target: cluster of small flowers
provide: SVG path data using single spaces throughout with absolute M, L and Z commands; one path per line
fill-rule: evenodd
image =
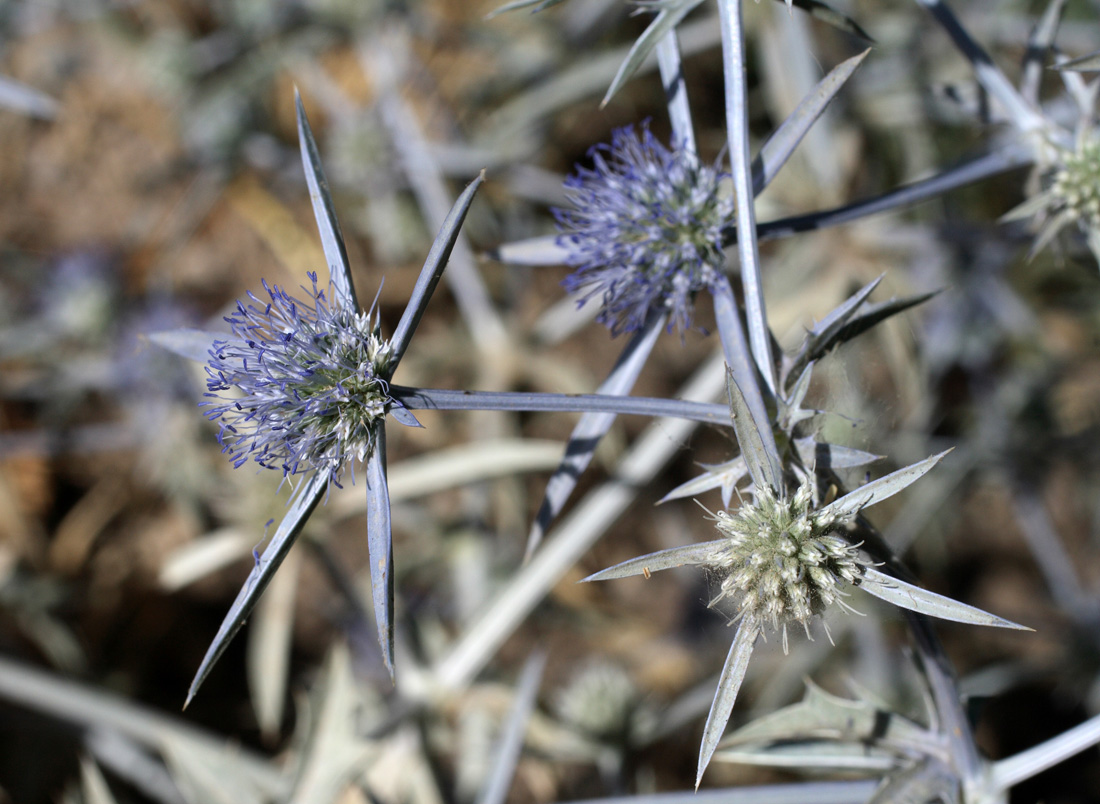
M 554 210 L 560 229 L 559 243 L 569 251 L 568 264 L 577 268 L 563 283 L 569 291 L 588 290 L 581 303 L 599 295 L 603 303 L 598 319 L 616 335 L 640 329 L 652 310 L 666 310 L 671 317 L 669 328 L 690 329 L 695 294 L 709 287 L 723 269 L 722 232 L 735 210 L 731 195 L 724 193 L 719 168 L 703 165 L 691 151 L 665 148 L 645 126 L 640 136 L 631 126 L 614 131 L 611 145 L 601 144 L 588 151 L 594 168 L 579 168 L 566 182 L 566 195 L 574 207 Z
M 858 585 L 866 568 L 859 559 L 857 548 L 834 534 L 839 523 L 829 514 L 813 512 L 813 482 L 807 478 L 791 498 L 779 498 L 768 488 L 758 489 L 752 503 L 745 502 L 734 512 L 721 511 L 714 515 L 718 529 L 728 540 L 709 560 L 708 567 L 722 578 L 719 593 L 711 605 L 727 598 L 736 599 L 739 609 L 737 618 L 749 618 L 758 623 L 769 623 L 777 630 L 782 629 L 784 649 L 787 645 L 786 625 L 797 622 L 808 632 L 809 620 L 835 602 L 845 609 L 852 610 L 842 599 L 846 594 L 840 582 Z
M 1069 213 L 1073 220 L 1086 227 L 1100 230 L 1100 141 L 1093 140 L 1084 144 L 1078 150 L 1067 155 L 1061 167 L 1055 175 L 1051 190 L 1059 205 Z
M 300 301 L 278 286 L 263 285 L 271 301 L 267 303 L 248 293 L 255 305 L 238 303 L 236 314 L 227 317 L 235 338 L 214 342 L 206 368 L 208 395 L 219 401 L 204 403 L 209 420 L 220 420 L 219 440 L 238 468 L 252 457 L 261 467 L 283 470 L 284 476 L 315 470 L 323 471 L 337 484 L 344 464 L 353 457 L 363 460 L 374 446 L 375 422 L 385 416 L 392 403 L 385 378 L 391 352 L 370 312 L 354 312 L 331 300 L 317 286 L 317 273 L 310 273 L 309 301 Z

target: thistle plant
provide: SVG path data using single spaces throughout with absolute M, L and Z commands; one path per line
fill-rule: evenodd
M 735 511 L 712 514 L 722 539 L 673 548 L 629 560 L 585 578 L 585 582 L 621 578 L 688 564 L 702 565 L 719 579 L 719 591 L 710 606 L 730 597 L 735 603 L 737 628 L 704 729 L 696 776 L 697 787 L 726 726 L 757 638 L 769 627 L 781 631 L 784 648 L 788 646 L 787 626 L 796 623 L 809 632 L 809 621 L 832 607 L 853 611 L 844 598 L 856 587 L 895 605 L 929 616 L 960 622 L 1023 630 L 1028 628 L 926 590 L 875 569 L 876 562 L 860 553 L 861 544 L 852 542 L 845 526 L 855 521 L 864 508 L 891 497 L 928 473 L 947 453 L 941 453 L 880 478 L 826 505 L 815 504 L 815 485 L 808 475 L 790 495 L 778 462 L 764 449 L 743 397 L 731 374 L 727 385 L 733 424 L 754 484 L 753 498 Z
M 566 194 L 573 207 L 553 210 L 561 232 L 558 241 L 568 254 L 567 263 L 577 269 L 562 282 L 569 292 L 581 292 L 580 305 L 598 295 L 601 306 L 597 319 L 615 335 L 640 330 L 653 312 L 666 315 L 669 329 L 690 329 L 696 293 L 711 288 L 725 269 L 721 238 L 733 212 L 733 203 L 718 165 L 702 165 L 693 151 L 685 147 L 667 148 L 656 139 L 646 122 L 639 133 L 632 126 L 614 130 L 611 143 L 589 149 L 592 168 L 581 167 L 565 181 Z
M 390 417 L 407 426 L 420 426 L 410 409 L 593 411 L 654 415 L 669 414 L 716 422 L 720 415 L 717 406 L 660 400 L 624 399 L 602 396 L 478 392 L 400 387 L 390 382 L 446 265 L 463 219 L 483 177 L 476 178 L 456 201 L 435 240 L 393 338 L 382 339 L 374 306 L 359 312 L 345 248 L 311 130 L 300 98 L 296 100 L 301 151 L 323 247 L 332 272 L 329 291 L 319 289 L 317 274 L 309 273 L 308 300 L 297 299 L 280 287 L 263 284 L 270 302 L 249 293 L 250 304 L 238 302 L 235 314 L 227 317 L 233 335 L 182 329 L 153 335 L 153 341 L 181 355 L 206 362 L 208 396 L 217 401 L 204 403 L 207 417 L 220 423 L 219 440 L 237 469 L 252 459 L 262 467 L 282 471 L 284 479 L 307 474 L 295 490 L 287 512 L 228 612 L 196 675 L 188 695 L 189 701 L 250 613 L 315 508 L 326 495 L 330 483 L 338 485 L 346 465 L 359 461 L 365 464 L 372 594 L 383 661 L 393 676 L 393 555 L 385 451 L 385 418 Z

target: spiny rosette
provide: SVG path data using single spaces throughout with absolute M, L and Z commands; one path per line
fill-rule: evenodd
M 714 516 L 718 529 L 727 539 L 706 564 L 721 580 L 719 593 L 711 605 L 727 598 L 733 599 L 739 607 L 738 618 L 747 618 L 759 624 L 769 623 L 777 630 L 782 629 L 786 648 L 786 625 L 798 622 L 808 631 L 809 620 L 834 603 L 850 610 L 842 598 L 846 596 L 845 584 L 859 584 L 866 566 L 858 557 L 858 549 L 836 534 L 840 523 L 831 515 L 813 510 L 813 481 L 806 479 L 791 498 L 779 497 L 768 488 L 758 489 L 752 502 L 744 502 L 733 514 L 722 510 Z
M 1057 204 L 1069 213 L 1075 221 L 1087 227 L 1100 228 L 1100 141 L 1090 140 L 1074 151 L 1067 154 L 1061 167 L 1055 174 L 1051 190 Z
M 208 395 L 217 401 L 204 403 L 208 419 L 220 421 L 219 440 L 237 468 L 251 459 L 262 467 L 282 470 L 285 476 L 314 470 L 326 473 L 337 485 L 346 461 L 367 458 L 374 446 L 377 428 L 392 405 L 387 378 L 392 351 L 388 342 L 380 337 L 376 315 L 349 310 L 317 286 L 317 273 L 308 273 L 312 288 L 303 287 L 309 298 L 301 301 L 276 285 L 262 284 L 271 301 L 264 301 L 249 292 L 250 305 L 238 302 L 235 314 L 226 317 L 235 338 L 215 341 L 206 366 Z
M 569 252 L 567 263 L 578 269 L 562 282 L 569 291 L 585 290 L 582 304 L 599 295 L 603 306 L 597 319 L 616 335 L 640 329 L 651 311 L 664 310 L 670 315 L 669 328 L 691 328 L 694 295 L 710 286 L 723 270 L 722 232 L 734 212 L 734 203 L 717 166 L 703 165 L 691 151 L 665 148 L 643 124 L 640 136 L 631 126 L 614 131 L 611 144 L 596 145 L 589 152 L 593 168 L 578 167 L 564 187 L 573 208 L 553 210 L 559 226 L 559 244 Z

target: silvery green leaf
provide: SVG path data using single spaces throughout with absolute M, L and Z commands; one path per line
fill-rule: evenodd
M 484 179 L 484 171 L 470 183 L 455 201 L 445 219 L 430 249 L 405 309 L 391 340 L 393 354 L 391 365 L 396 366 L 407 348 L 426 306 L 441 278 L 473 198 Z
M 837 11 L 827 4 L 818 0 L 794 0 L 793 5 L 811 16 L 837 28 L 860 38 L 869 43 L 875 42 L 871 36 L 851 18 Z
M 89 804 L 118 804 L 114 797 L 106 780 L 95 761 L 85 755 L 80 757 L 81 784 L 84 803 Z
M 1046 741 L 1007 758 L 993 763 L 989 785 L 995 792 L 1002 793 L 1065 760 L 1100 743 L 1100 715 L 1096 715 L 1088 720 Z
M 1050 0 L 1042 16 L 1031 33 L 1024 59 L 1023 75 L 1020 82 L 1021 94 L 1030 102 L 1037 105 L 1039 101 L 1039 95 L 1043 74 L 1043 61 L 1048 57 L 1060 24 L 1066 0 Z
M 890 317 L 920 304 L 939 294 L 940 290 L 935 290 L 926 293 L 894 299 L 879 303 L 867 305 L 837 333 L 829 348 L 843 344 L 875 326 Z M 816 359 L 821 355 L 815 353 L 812 357 Z
M 250 698 L 254 715 L 262 737 L 270 742 L 278 737 L 283 723 L 284 706 L 288 698 L 288 684 L 298 585 L 302 560 L 302 552 L 289 552 L 277 575 L 256 607 L 250 628 L 246 636 L 246 668 Z
M 799 410 L 808 392 L 811 382 L 814 363 L 811 361 L 806 366 L 796 381 L 794 386 L 788 394 L 786 399 L 782 401 L 783 406 L 790 410 Z
M 534 6 L 536 6 L 531 13 L 537 13 L 565 1 L 563 0 L 515 0 L 499 7 L 488 14 L 486 18 L 489 19 L 501 14 Z
M 714 754 L 713 761 L 752 765 L 760 767 L 785 768 L 801 771 L 813 769 L 882 774 L 898 767 L 899 759 L 893 754 L 864 745 L 832 742 L 791 742 L 728 748 L 723 743 Z
M 806 366 L 785 399 L 780 396 L 778 403 L 777 419 L 779 426 L 789 434 L 796 424 L 814 417 L 819 411 L 805 410 L 801 407 L 809 390 L 814 362 L 810 361 Z
M 366 460 L 367 529 L 373 605 L 383 660 L 392 680 L 394 672 L 393 663 L 394 638 L 393 621 L 394 588 L 392 536 L 390 503 L 386 475 L 385 429 L 378 426 L 375 447 Z
M 849 519 L 857 514 L 864 508 L 882 501 L 905 489 L 929 471 L 952 450 L 945 451 L 868 483 L 818 510 L 817 515 L 822 517 L 831 516 L 840 522 Z
M 399 404 L 395 404 L 390 407 L 388 412 L 397 422 L 407 427 L 418 428 L 422 428 L 423 426 L 411 411 Z
M 769 487 L 778 495 L 783 494 L 782 476 L 777 455 L 774 451 L 766 448 L 764 441 L 731 370 L 727 368 L 727 391 L 731 416 L 737 439 L 750 474 L 757 488 Z
M 759 193 L 769 185 L 809 130 L 870 51 L 866 51 L 848 59 L 832 70 L 777 128 L 763 145 L 752 165 L 752 171 L 754 192 Z
M 197 362 L 204 363 L 210 359 L 210 351 L 215 341 L 237 341 L 242 347 L 246 344 L 228 333 L 186 328 L 179 329 L 152 333 L 148 335 L 149 340 L 159 346 L 177 355 Z
M 712 541 L 671 548 L 631 559 L 591 575 L 581 580 L 582 583 L 623 578 L 686 565 L 694 565 L 706 563 L 717 550 L 727 543 L 726 538 Z
M 502 244 L 488 252 L 488 256 L 500 262 L 513 265 L 536 266 L 565 265 L 571 253 L 568 249 L 558 244 L 558 235 L 546 235 Z
M 1096 51 L 1086 55 L 1055 65 L 1054 69 L 1065 71 L 1076 71 L 1080 72 L 1100 70 L 1100 51 Z
M 682 484 L 674 489 L 658 500 L 657 505 L 676 499 L 694 496 L 715 488 L 722 488 L 723 505 L 728 509 L 732 497 L 732 493 L 737 484 L 748 472 L 743 456 L 721 464 L 711 465 L 703 465 L 705 473 Z
M 1052 190 L 1046 190 L 1032 196 L 1011 209 L 998 218 L 999 224 L 1029 218 L 1045 210 L 1054 202 L 1056 198 Z
M 546 653 L 537 651 L 526 662 L 515 692 L 515 699 L 500 740 L 493 753 L 495 759 L 485 784 L 477 798 L 477 804 L 504 804 L 516 770 L 528 723 L 537 701 L 537 695 L 546 661 Z
M 588 413 L 582 415 L 571 434 L 561 463 L 547 483 L 545 494 L 528 536 L 526 555 L 528 559 L 541 542 L 548 527 L 562 510 L 576 486 L 581 475 L 588 466 L 602 438 L 608 431 L 616 418 L 615 413 Z M 668 319 L 667 314 L 654 310 L 648 316 L 641 329 L 634 333 L 609 375 L 597 389 L 597 394 L 622 396 L 629 395 Z
M 713 304 L 715 321 L 726 362 L 756 424 L 761 439 L 778 464 L 778 453 L 766 404 L 742 325 L 740 312 L 728 277 L 722 274 L 710 287 Z
M 295 99 L 301 156 L 314 213 L 335 292 L 347 309 L 357 310 L 358 306 L 343 237 L 335 211 L 328 183 L 324 173 L 317 146 L 310 128 L 300 96 L 296 88 Z
M 858 586 L 876 597 L 897 606 L 933 617 L 961 623 L 1030 631 L 1034 629 L 1012 622 L 955 600 L 929 591 L 887 575 L 872 568 L 866 568 Z
M 300 485 L 291 499 L 287 512 L 270 542 L 256 563 L 231 607 L 206 653 L 191 685 L 184 706 L 189 704 L 214 665 L 246 620 L 300 533 L 309 516 L 325 494 L 328 484 L 328 473 L 316 472 Z
M 794 443 L 800 458 L 805 466 L 815 466 L 819 469 L 832 469 L 853 468 L 881 460 L 882 456 L 874 454 L 850 447 L 822 442 L 817 442 L 813 436 L 804 438 L 796 439 Z
M 1045 222 L 1037 233 L 1028 253 L 1028 260 L 1032 259 L 1052 241 L 1062 229 L 1076 220 L 1077 214 L 1071 209 L 1067 208 L 1057 213 Z
M 56 118 L 60 107 L 55 99 L 38 90 L 5 76 L 0 76 L 0 107 L 43 120 L 52 120 Z
M 947 804 L 958 804 L 961 800 L 961 781 L 951 767 L 938 758 L 927 757 L 904 769 L 898 770 L 887 776 L 867 804 L 923 804 L 927 802 L 938 801 Z
M 213 804 L 262 804 L 269 800 L 264 794 L 242 770 L 236 760 L 235 753 L 226 746 L 213 747 L 180 738 L 175 735 L 167 735 L 159 748 L 173 779 L 185 801 Z
M 867 701 L 846 699 L 830 694 L 807 679 L 807 691 L 802 700 L 757 719 L 727 736 L 722 743 L 722 748 L 755 744 L 795 741 L 822 741 L 851 743 L 863 749 L 870 747 L 881 748 L 903 756 L 915 746 L 927 745 L 930 750 L 937 750 L 941 744 L 940 736 L 930 732 L 903 716 L 882 709 Z
M 811 329 L 807 339 L 811 345 L 810 350 L 827 349 L 830 342 L 850 319 L 883 279 L 884 273 L 880 275 L 864 286 L 831 312 Z
M 788 378 L 792 374 L 804 372 L 806 366 L 827 353 L 838 341 L 839 334 L 881 281 L 884 275 L 880 275 L 862 288 L 833 310 L 808 332 L 787 373 Z
M 379 756 L 377 742 L 366 739 L 364 732 L 378 708 L 378 703 L 364 686 L 357 684 L 347 646 L 337 639 L 326 660 L 322 677 L 315 687 L 310 711 L 313 716 L 307 720 L 304 744 L 298 753 L 299 760 L 292 793 L 280 799 L 291 804 L 318 804 L 338 801 L 350 781 Z
M 664 4 L 651 23 L 633 45 L 612 81 L 600 105 L 605 107 L 609 101 L 639 68 L 663 36 L 674 29 L 694 8 L 701 4 L 702 0 L 674 0 Z
M 722 736 L 728 721 L 738 693 L 744 679 L 755 642 L 760 632 L 759 624 L 751 617 L 745 616 L 741 620 L 719 679 L 718 686 L 704 728 L 700 749 L 695 786 L 697 791 L 704 772 Z

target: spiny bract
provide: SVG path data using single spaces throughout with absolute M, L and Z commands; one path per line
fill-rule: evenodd
M 719 593 L 710 605 L 729 597 L 738 603 L 738 616 L 782 630 L 786 648 L 786 626 L 797 621 L 808 631 L 808 620 L 835 602 L 848 611 L 842 582 L 858 585 L 866 566 L 859 560 L 857 548 L 834 534 L 839 524 L 832 515 L 814 512 L 812 505 L 813 486 L 808 478 L 791 498 L 778 497 L 767 487 L 757 490 L 753 502 L 745 502 L 733 513 L 721 511 L 714 515 L 718 530 L 728 539 L 707 562 L 708 567 L 722 578 Z

